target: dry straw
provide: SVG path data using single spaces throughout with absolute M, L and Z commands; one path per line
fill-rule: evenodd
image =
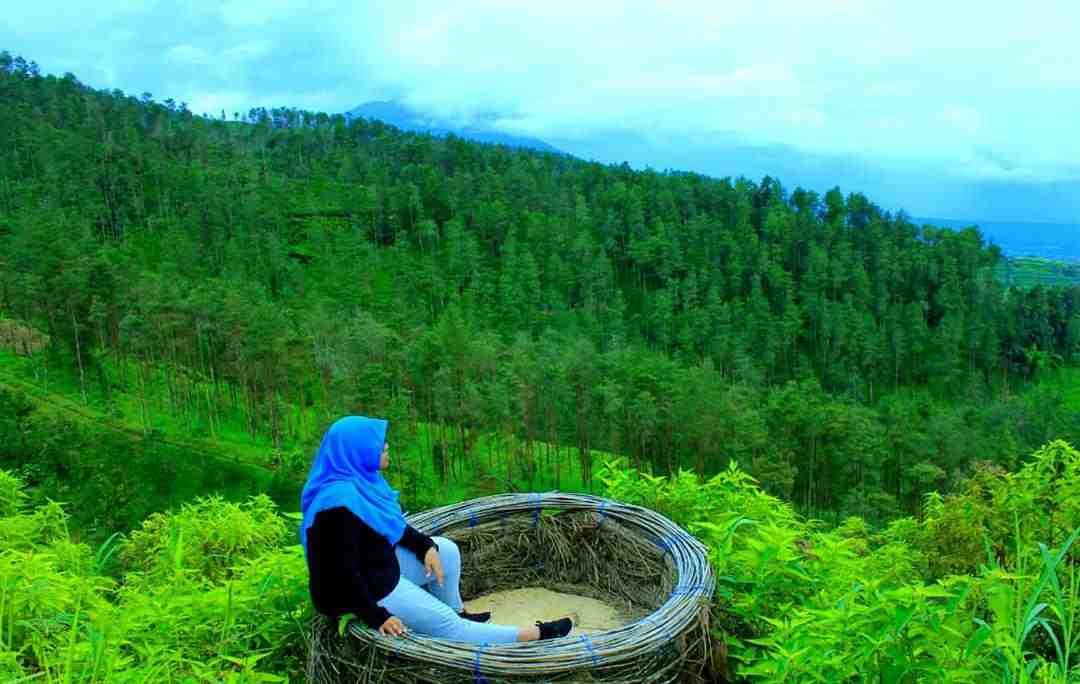
M 327 621 L 318 620 L 313 631 L 307 678 L 318 684 L 338 684 L 342 682 L 463 682 L 589 681 L 602 682 L 668 682 L 680 677 L 691 679 L 709 663 L 708 612 L 715 581 L 704 545 L 656 511 L 587 495 L 557 493 L 493 495 L 411 515 L 408 521 L 422 532 L 454 538 L 463 554 L 462 594 L 467 597 L 525 586 L 537 586 L 600 599 L 622 610 L 631 622 L 625 626 L 585 636 L 573 632 L 566 638 L 524 643 L 481 645 L 439 639 L 412 632 L 400 638 L 384 637 L 355 621 L 348 627 L 353 639 L 341 640 Z

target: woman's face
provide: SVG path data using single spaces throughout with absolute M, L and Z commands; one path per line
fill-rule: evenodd
M 380 458 L 379 469 L 384 470 L 388 468 L 389 462 L 388 442 L 385 442 Z

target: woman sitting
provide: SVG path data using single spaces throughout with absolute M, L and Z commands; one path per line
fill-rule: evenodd
M 337 420 L 325 434 L 302 493 L 301 507 L 303 518 L 299 535 L 308 561 L 310 594 L 316 610 L 334 617 L 353 612 L 382 635 L 397 636 L 410 629 L 439 638 L 480 643 L 504 643 L 567 636 L 572 626 L 570 618 L 523 627 L 487 624 L 490 613 L 466 613 L 459 591 L 461 564 L 459 549 L 451 539 L 427 536 L 407 524 L 398 503 L 398 495 L 379 473 L 388 466 L 387 421 L 351 415 Z

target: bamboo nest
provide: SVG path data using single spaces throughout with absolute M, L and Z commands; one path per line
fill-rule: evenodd
M 522 643 L 481 645 L 434 638 L 411 631 L 399 638 L 384 637 L 357 621 L 347 628 L 353 639 L 341 639 L 331 621 L 320 617 L 312 627 L 307 676 L 315 684 L 354 682 L 437 683 L 558 681 L 641 682 L 650 683 L 700 679 L 711 659 L 708 636 L 709 603 L 714 589 L 714 576 L 703 545 L 671 521 L 651 510 L 594 496 L 553 492 L 488 496 L 411 515 L 408 522 L 426 534 L 447 536 L 457 542 L 463 556 L 461 590 L 466 599 L 488 592 L 523 587 L 539 587 L 597 598 L 621 609 L 632 621 L 624 626 L 590 635 L 572 634 L 564 638 Z

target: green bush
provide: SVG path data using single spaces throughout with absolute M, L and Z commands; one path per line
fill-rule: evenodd
M 874 532 L 862 519 L 850 517 L 831 530 L 796 515 L 790 505 L 766 494 L 735 465 L 704 483 L 687 471 L 667 479 L 636 473 L 614 460 L 600 471 L 608 497 L 658 509 L 705 541 L 718 579 L 711 623 L 718 653 L 726 655 L 722 676 L 771 682 L 1073 682 L 1080 681 L 1080 612 L 1078 564 L 1070 553 L 1078 525 L 1080 453 L 1058 441 L 1035 453 L 1030 464 L 1014 474 L 987 467 L 978 467 L 955 495 L 928 495 L 922 519 L 901 518 Z
M 176 512 L 154 515 L 121 546 L 126 573 L 119 579 L 102 574 L 115 547 L 115 539 L 95 549 L 69 540 L 63 508 L 52 502 L 31 511 L 9 507 L 0 520 L 0 680 L 115 682 L 202 681 L 261 682 L 288 680 L 283 674 L 303 672 L 303 628 L 310 616 L 304 558 L 298 545 L 281 546 L 289 528 L 266 497 L 255 497 L 239 505 L 207 497 Z M 0 485 L 10 500 L 23 499 L 18 479 L 0 469 Z
M 5 471 L 0 470 L 0 516 L 13 516 L 21 510 L 26 497 L 23 489 L 24 485 L 21 479 Z
M 1037 450 L 1026 464 L 1014 474 L 988 464 L 978 465 L 969 477 L 950 495 L 929 494 L 925 503 L 921 533 L 913 534 L 911 540 L 929 559 L 933 576 L 943 576 L 953 573 L 975 573 L 990 557 L 1000 559 L 1010 565 L 1018 564 L 1017 554 L 1023 554 L 1029 562 L 1039 563 L 1038 543 L 1061 544 L 1080 524 L 1080 453 L 1066 442 L 1054 441 Z
M 613 460 L 599 471 L 607 496 L 660 510 L 706 543 L 718 578 L 710 623 L 721 674 L 732 680 L 776 682 L 989 682 L 1068 684 L 1080 679 L 1080 569 L 1075 550 L 1080 531 L 1080 453 L 1057 441 L 1037 451 L 1016 474 L 979 466 L 950 496 L 928 495 L 920 518 L 899 518 L 880 530 L 853 516 L 832 528 L 800 516 L 788 504 L 762 491 L 753 478 L 734 465 L 704 482 L 688 471 L 666 479 L 636 472 Z M 12 680 L 126 682 L 279 681 L 303 672 L 305 625 L 311 614 L 303 554 L 291 539 L 291 528 L 265 496 L 234 503 L 212 496 L 150 517 L 125 540 L 112 539 L 96 548 L 70 539 L 65 508 L 52 501 L 31 508 L 20 479 L 0 469 L 0 677 Z M 106 572 L 118 548 L 120 562 L 115 576 Z
M 126 569 L 156 583 L 174 582 L 180 574 L 206 582 L 216 583 L 229 578 L 240 561 L 250 560 L 282 542 L 287 532 L 287 526 L 268 497 L 260 495 L 241 503 L 227 502 L 218 497 L 199 498 L 195 503 L 183 505 L 179 512 L 153 513 L 130 537 L 121 552 L 121 559 Z

